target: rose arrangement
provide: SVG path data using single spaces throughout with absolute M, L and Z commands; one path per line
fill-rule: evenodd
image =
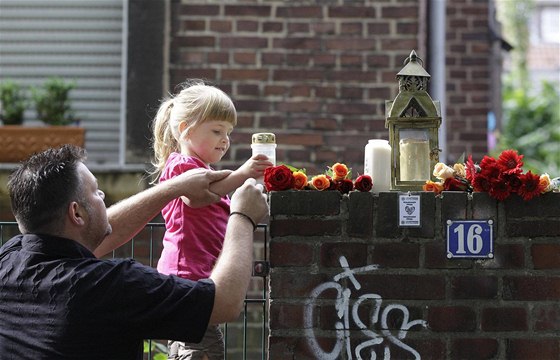
M 371 191 L 373 185 L 372 178 L 368 175 L 360 175 L 352 182 L 351 170 L 344 164 L 340 163 L 335 163 L 332 167 L 328 167 L 327 171 L 323 174 L 315 175 L 309 179 L 306 173 L 305 169 L 299 169 L 286 165 L 280 165 L 272 167 L 266 169 L 264 175 L 264 183 L 267 191 L 300 190 L 316 190 L 320 191 L 337 190 L 346 195 L 351 191 L 355 190 L 365 192 Z
M 500 201 L 504 200 L 512 194 L 517 194 L 527 201 L 543 193 L 551 191 L 557 191 L 560 187 L 560 178 L 551 179 L 548 174 L 538 175 L 529 171 L 523 174 L 523 155 L 519 155 L 516 150 L 505 150 L 496 158 L 485 155 L 480 164 L 475 164 L 470 155 L 465 163 L 456 163 L 451 167 L 442 163 L 436 163 L 432 174 L 440 181 L 427 181 L 423 187 L 423 191 L 431 191 L 437 194 L 446 191 L 488 192 L 491 197 Z

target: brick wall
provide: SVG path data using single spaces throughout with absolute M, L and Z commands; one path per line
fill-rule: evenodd
M 343 197 L 337 192 L 288 191 L 271 193 L 270 252 L 271 269 L 270 284 L 270 359 L 358 359 L 354 352 L 362 345 L 361 357 L 369 359 L 372 350 L 378 358 L 405 359 L 557 359 L 560 352 L 560 238 L 560 193 L 550 193 L 528 202 L 514 196 L 504 202 L 497 202 L 483 193 L 475 193 L 472 199 L 459 192 L 445 192 L 442 198 L 435 198 L 432 193 L 421 192 L 421 228 L 398 228 L 397 193 L 353 193 Z M 445 221 L 464 219 L 494 220 L 494 259 L 447 259 Z
M 232 148 L 219 166 L 236 167 L 250 156 L 249 146 L 252 132 L 270 131 L 277 134 L 277 161 L 305 168 L 311 173 L 322 172 L 326 166 L 338 161 L 345 162 L 357 172 L 363 172 L 363 150 L 369 138 L 389 138 L 384 125 L 385 100 L 392 100 L 397 94 L 396 74 L 403 66 L 403 61 L 414 48 L 428 65 L 427 32 L 427 0 L 396 1 L 300 1 L 294 3 L 283 1 L 232 1 L 222 2 L 172 1 L 169 73 L 170 90 L 187 78 L 205 78 L 231 94 L 239 113 L 239 124 L 234 132 Z M 456 160 L 462 152 L 474 153 L 475 161 L 486 153 L 486 114 L 490 105 L 488 72 L 489 54 L 487 3 L 473 0 L 448 1 L 448 39 L 447 54 L 448 76 L 448 115 L 443 118 L 448 122 L 450 158 Z

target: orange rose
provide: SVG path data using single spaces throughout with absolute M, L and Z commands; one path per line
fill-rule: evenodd
M 332 176 L 334 180 L 341 180 L 346 178 L 348 174 L 349 170 L 347 166 L 344 164 L 339 163 L 335 163 L 332 167 Z
M 326 175 L 317 175 L 312 178 L 310 183 L 312 187 L 316 189 L 321 191 L 329 188 L 330 184 L 330 182 Z
M 428 180 L 423 186 L 423 190 L 426 191 L 434 192 L 436 195 L 441 193 L 443 190 L 444 189 L 443 184 L 442 184 L 438 182 L 434 182 L 430 180 Z
M 306 174 L 300 171 L 295 171 L 294 173 L 293 171 L 294 181 L 293 188 L 297 190 L 300 190 L 304 188 L 307 184 L 308 179 L 307 178 Z

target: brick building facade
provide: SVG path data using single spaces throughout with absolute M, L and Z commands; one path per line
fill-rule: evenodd
M 187 78 L 204 78 L 220 87 L 232 96 L 239 112 L 239 123 L 232 136 L 232 147 L 222 166 L 237 166 L 250 156 L 249 146 L 252 133 L 265 131 L 276 132 L 278 145 L 277 161 L 305 168 L 310 172 L 321 171 L 334 162 L 345 162 L 357 172 L 363 172 L 363 148 L 371 138 L 389 138 L 385 126 L 385 100 L 394 99 L 398 89 L 395 77 L 412 49 L 424 60 L 427 71 L 432 46 L 429 42 L 431 2 L 424 0 L 400 1 L 323 1 L 300 1 L 296 3 L 281 1 L 233 1 L 219 4 L 193 1 L 172 1 L 169 60 L 169 90 Z M 446 124 L 447 159 L 456 160 L 464 151 L 478 160 L 488 152 L 486 123 L 488 112 L 495 111 L 496 77 L 492 77 L 495 60 L 500 60 L 492 30 L 492 1 L 461 0 L 446 2 L 445 99 L 436 99 L 448 103 L 443 119 Z
M 149 125 L 164 90 L 173 92 L 177 85 L 188 78 L 203 78 L 225 90 L 233 98 L 239 113 L 238 125 L 232 136 L 232 147 L 217 168 L 236 168 L 250 156 L 251 135 L 256 132 L 270 131 L 277 134 L 277 161 L 308 170 L 310 174 L 322 172 L 335 162 L 344 162 L 352 168 L 355 174 L 363 172 L 364 148 L 369 138 L 389 138 L 385 125 L 385 101 L 394 99 L 398 91 L 396 75 L 413 48 L 424 61 L 426 70 L 432 74 L 432 83 L 442 81 L 429 66 L 434 47 L 430 40 L 432 13 L 429 0 L 366 0 L 346 2 L 341 0 L 287 2 L 283 1 L 239 0 L 224 2 L 189 1 L 149 2 L 129 0 L 126 125 L 127 164 L 137 164 L 135 168 L 120 170 L 97 163 L 94 172 L 100 179 L 110 204 L 148 186 L 148 181 L 128 183 L 129 189 L 114 188 L 122 173 L 125 177 L 146 175 L 141 169 L 149 164 L 151 135 Z M 488 112 L 500 113 L 499 88 L 500 51 L 499 42 L 494 35 L 493 1 L 459 0 L 445 2 L 445 99 L 432 97 L 446 105 L 443 119 L 446 129 L 447 161 L 454 161 L 463 153 L 472 154 L 476 161 L 488 153 L 486 121 Z M 5 184 L 0 189 L 0 217 L 11 220 Z M 8 166 L 0 175 L 3 179 L 11 171 Z

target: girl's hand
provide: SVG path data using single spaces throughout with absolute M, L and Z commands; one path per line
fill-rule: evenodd
M 266 168 L 273 166 L 272 161 L 271 163 L 266 155 L 258 154 L 247 160 L 240 168 L 235 171 L 242 175 L 243 175 L 245 179 L 252 178 L 257 178 L 263 176 Z

